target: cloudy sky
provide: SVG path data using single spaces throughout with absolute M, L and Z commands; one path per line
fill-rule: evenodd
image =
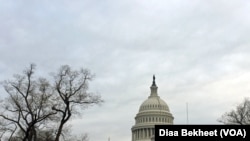
M 174 124 L 187 124 L 186 107 L 188 102 L 189 124 L 218 124 L 217 120 L 223 113 L 232 109 L 246 97 L 250 95 L 250 2 L 246 0 L 130 0 L 123 1 L 115 0 L 76 0 L 72 1 L 60 0 L 48 0 L 38 1 L 28 0 L 24 1 L 0 0 L 0 81 L 12 78 L 13 74 L 20 73 L 31 63 L 35 63 L 37 67 L 37 76 L 44 76 L 49 77 L 49 72 L 54 72 L 62 65 L 67 64 L 76 69 L 83 67 L 91 70 L 97 76 L 90 84 L 90 91 L 99 93 L 105 102 L 100 106 L 94 106 L 82 112 L 82 116 L 71 121 L 72 129 L 75 134 L 88 133 L 91 141 L 108 140 L 108 136 L 111 140 L 127 141 L 131 140 L 131 128 L 134 124 L 134 119 L 141 103 L 149 97 L 153 74 L 155 73 L 159 96 L 167 102 L 174 117 Z M 1 86 L 0 91 L 0 97 L 3 98 L 7 95 Z

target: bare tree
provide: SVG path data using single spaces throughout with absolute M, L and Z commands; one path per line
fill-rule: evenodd
M 2 121 L 0 121 L 0 141 L 3 137 L 4 139 L 4 134 L 9 133 L 9 138 L 8 136 L 9 139 L 13 138 L 13 136 L 17 129 L 17 126 L 15 124 L 6 122 L 2 119 Z
M 56 113 L 55 111 L 51 110 L 49 100 L 52 95 L 52 90 L 47 80 L 43 78 L 35 79 L 33 78 L 35 66 L 34 64 L 31 64 L 29 68 L 25 70 L 22 75 L 14 75 L 14 80 L 10 81 L 4 81 L 3 84 L 4 87 L 9 96 L 3 101 L 1 101 L 2 110 L 0 112 L 0 119 L 2 122 L 1 130 L 4 130 L 5 135 L 9 135 L 9 140 L 12 140 L 12 136 L 18 131 L 22 132 L 23 137 L 19 137 L 23 141 L 27 141 L 36 140 L 37 136 L 36 130 L 39 126 L 43 126 L 50 117 Z
M 102 102 L 100 96 L 88 92 L 88 83 L 92 80 L 93 76 L 87 69 L 81 69 L 77 71 L 73 70 L 67 65 L 62 66 L 54 76 L 54 84 L 52 84 L 44 78 L 34 78 L 35 65 L 31 64 L 29 68 L 25 70 L 22 75 L 14 75 L 14 80 L 4 81 L 3 85 L 8 95 L 5 100 L 0 101 L 1 106 L 0 109 L 0 140 L 6 138 L 10 141 L 50 141 L 48 140 L 59 141 L 60 137 L 64 138 L 67 133 L 67 128 L 66 123 L 75 115 L 80 115 L 80 110 L 94 104 L 98 104 Z M 86 135 L 81 140 L 87 140 Z
M 60 114 L 60 120 L 56 137 L 55 141 L 59 141 L 59 139 L 62 133 L 62 130 L 64 126 L 69 120 L 72 116 L 72 114 L 77 114 L 77 113 L 80 108 L 84 108 L 91 105 L 101 103 L 102 101 L 100 97 L 100 96 L 92 94 L 87 91 L 88 89 L 88 82 L 92 80 L 93 76 L 88 70 L 84 69 L 77 70 L 73 70 L 67 65 L 63 65 L 65 66 L 62 66 L 57 74 L 55 74 L 55 84 L 54 86 L 56 90 L 58 96 L 57 97 L 57 104 L 51 108 Z
M 227 112 L 221 116 L 221 117 L 218 121 L 224 124 L 230 124 L 245 125 L 249 125 L 250 123 L 250 102 L 249 98 L 245 98 L 243 102 L 236 106 L 236 109 L 232 110 L 229 112 Z

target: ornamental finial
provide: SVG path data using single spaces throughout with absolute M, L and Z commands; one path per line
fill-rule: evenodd
M 155 81 L 155 75 L 153 75 L 153 82 L 152 86 L 156 86 Z

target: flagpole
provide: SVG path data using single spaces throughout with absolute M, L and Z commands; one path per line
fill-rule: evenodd
M 186 114 L 187 118 L 186 116 L 187 120 L 186 118 L 187 122 L 186 120 L 187 124 L 189 124 L 188 111 L 188 101 L 186 104 Z

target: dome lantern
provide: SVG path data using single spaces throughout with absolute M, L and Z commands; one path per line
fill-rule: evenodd
M 158 90 L 158 88 L 155 82 L 155 75 L 153 75 L 153 80 L 152 84 L 150 88 L 151 89 L 151 93 L 149 97 L 158 97 L 157 88 Z

